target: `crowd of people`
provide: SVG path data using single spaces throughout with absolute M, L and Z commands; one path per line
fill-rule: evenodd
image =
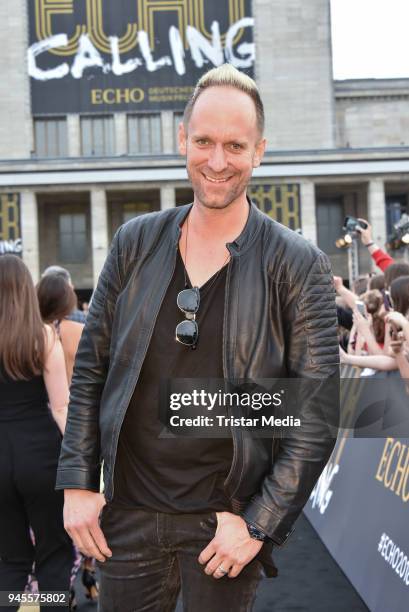
M 24 591 L 33 587 L 33 573 L 41 591 L 71 591 L 71 609 L 75 609 L 73 579 L 81 564 L 83 581 L 88 597 L 96 600 L 98 592 L 93 559 L 80 557 L 63 526 L 63 492 L 55 490 L 55 478 L 62 436 L 65 428 L 69 390 L 75 356 L 87 314 L 77 309 L 77 300 L 69 273 L 55 265 L 45 270 L 36 288 L 22 259 L 13 255 L 0 256 L 0 392 L 1 396 L 0 433 L 3 442 L 0 448 L 0 534 L 0 590 Z M 361 276 L 348 289 L 340 277 L 334 276 L 340 336 L 340 361 L 345 364 L 382 371 L 398 370 L 403 379 L 409 379 L 409 263 L 394 260 L 373 241 L 370 224 L 365 228 L 358 228 L 362 242 L 368 249 L 381 273 Z
M 357 227 L 362 243 L 367 247 L 375 263 L 380 269 L 381 273 L 360 276 L 348 290 L 340 277 L 334 277 L 337 299 L 338 320 L 340 331 L 340 359 L 342 363 L 377 371 L 399 371 L 403 379 L 409 379 L 409 263 L 402 261 L 395 261 L 373 241 L 371 225 L 366 221 L 361 219 L 367 228 Z
M 65 269 L 53 266 L 45 270 L 39 283 L 35 288 L 29 271 L 21 259 L 14 255 L 0 256 L 0 390 L 1 403 L 0 420 L 0 434 L 2 441 L 0 453 L 0 553 L 0 591 L 62 591 L 70 593 L 70 609 L 75 609 L 75 594 L 73 584 L 76 574 L 82 563 L 82 580 L 88 597 L 97 599 L 98 591 L 93 559 L 81 558 L 64 528 L 63 519 L 63 492 L 55 490 L 56 469 L 66 422 L 69 391 L 75 357 L 85 320 L 85 314 L 77 308 L 77 300 L 69 273 Z M 18 610 L 18 606 L 4 608 L 9 610 Z

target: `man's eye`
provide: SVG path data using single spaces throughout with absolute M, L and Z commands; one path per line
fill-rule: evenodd
M 231 143 L 230 148 L 235 151 L 240 151 L 242 149 L 242 145 L 238 143 Z
M 206 145 L 210 142 L 206 139 L 197 139 L 196 143 L 199 145 Z

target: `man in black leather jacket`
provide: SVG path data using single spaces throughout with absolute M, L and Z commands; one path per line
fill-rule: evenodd
M 338 377 L 338 348 L 333 283 L 327 257 L 303 238 L 263 214 L 245 197 L 252 170 L 260 164 L 265 149 L 263 108 L 255 82 L 227 64 L 202 77 L 186 109 L 179 135 L 181 153 L 187 157 L 187 168 L 194 192 L 194 204 L 138 217 L 118 229 L 97 285 L 77 355 L 56 487 L 65 490 L 65 526 L 80 550 L 101 561 L 101 611 L 173 610 L 181 582 L 185 611 L 250 610 L 263 565 L 268 574 L 275 575 L 265 553 L 286 541 L 332 451 L 334 440 L 328 436 L 311 435 L 311 414 L 336 412 L 336 398 L 325 393 L 325 381 Z M 161 438 L 162 425 L 158 416 L 158 389 L 161 378 L 218 378 L 240 380 L 299 378 L 317 384 L 300 398 L 301 429 L 275 440 L 254 436 L 240 427 L 232 427 L 229 440 Z M 105 495 L 99 493 L 102 461 Z

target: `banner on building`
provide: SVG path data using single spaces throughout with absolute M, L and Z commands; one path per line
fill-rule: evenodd
M 206 71 L 227 61 L 252 76 L 255 57 L 251 0 L 222 0 L 218 2 L 206 2 L 202 0 L 42 0 L 28 0 L 29 16 L 29 47 L 27 53 L 28 71 L 31 81 L 32 112 L 36 115 L 63 113 L 99 113 L 103 112 L 178 109 L 182 110 L 198 78 Z
M 330 460 L 313 491 L 304 512 L 333 556 L 372 612 L 400 612 L 408 607 L 409 595 L 409 439 L 390 436 L 384 438 L 364 439 L 340 438 Z M 400 376 L 397 372 L 378 373 L 375 377 L 384 377 L 386 381 Z M 351 378 L 351 388 L 355 384 Z
M 7 253 L 21 254 L 22 248 L 20 214 L 20 198 L 19 194 L 0 194 L 0 255 Z
M 266 182 L 260 183 L 251 183 L 248 188 L 247 193 L 251 199 L 264 213 L 293 230 L 299 230 L 301 227 L 301 217 L 300 194 L 299 184 L 278 184 Z

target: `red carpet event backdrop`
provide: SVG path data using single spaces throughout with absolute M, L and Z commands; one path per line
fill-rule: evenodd
M 408 527 L 409 493 L 409 439 L 389 436 L 377 439 L 340 437 L 331 458 L 315 488 L 305 509 L 305 513 L 334 558 L 350 580 L 372 612 L 401 612 L 408 609 L 409 593 L 409 531 Z M 352 390 L 356 379 L 351 378 L 347 381 L 343 379 L 344 392 L 349 385 Z M 394 372 L 385 375 L 385 382 L 394 376 Z M 351 370 L 345 373 L 351 377 Z M 368 389 L 367 385 L 361 388 Z M 407 403 L 409 409 L 409 397 Z
M 253 22 L 250 0 L 233 0 L 209 3 L 202 0 L 117 0 L 110 2 L 99 0 L 68 0 L 63 3 L 52 0 L 29 0 L 29 30 L 28 66 L 31 79 L 32 112 L 37 115 L 51 113 L 105 112 L 176 109 L 183 109 L 200 75 L 210 68 L 208 57 L 217 65 L 227 61 L 252 76 L 255 56 L 253 40 Z

